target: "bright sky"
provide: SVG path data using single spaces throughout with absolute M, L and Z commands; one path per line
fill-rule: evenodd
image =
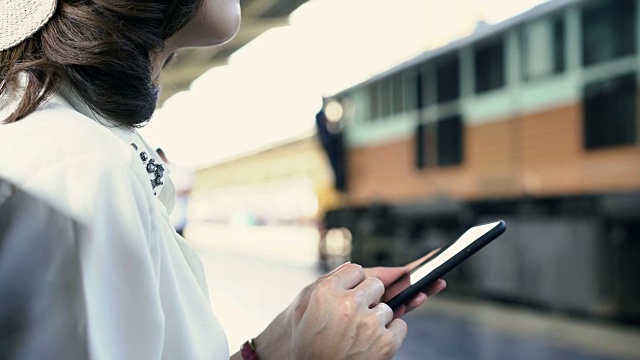
M 167 100 L 147 127 L 140 131 L 153 146 L 163 147 L 174 164 L 186 167 L 202 167 L 288 139 L 313 130 L 315 116 L 321 105 L 321 96 L 333 94 L 430 49 L 436 48 L 472 32 L 478 19 L 494 24 L 527 10 L 545 0 L 311 0 L 291 14 L 289 26 L 269 30 L 232 55 L 228 66 L 214 68 L 193 82 L 189 90 L 178 94 Z

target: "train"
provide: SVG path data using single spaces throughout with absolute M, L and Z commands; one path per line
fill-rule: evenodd
M 402 265 L 453 240 L 472 225 L 502 219 L 507 222 L 508 232 L 447 275 L 449 292 L 463 296 L 488 298 L 573 314 L 640 323 L 640 156 L 638 116 L 640 67 L 640 0 L 551 0 L 496 25 L 479 26 L 471 35 L 414 57 L 359 84 L 327 97 L 317 117 L 318 135 L 330 163 L 340 201 L 323 215 L 321 253 L 327 268 L 346 259 L 368 266 Z

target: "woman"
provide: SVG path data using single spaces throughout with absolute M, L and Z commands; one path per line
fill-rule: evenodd
M 228 359 L 230 351 L 223 331 L 211 311 L 201 263 L 194 252 L 172 227 L 168 216 L 175 200 L 175 191 L 163 162 L 135 131 L 152 116 L 157 102 L 159 72 L 174 52 L 183 47 L 216 45 L 232 39 L 240 23 L 239 0 L 0 0 L 0 121 L 0 218 L 0 358 L 31 359 Z M 384 288 L 407 272 L 407 268 L 364 269 L 354 264 L 346 264 L 312 283 L 260 334 L 230 358 L 235 359 L 390 359 L 399 348 L 408 330 L 399 317 L 445 287 L 441 281 L 393 314 L 381 301 L 398 292 Z

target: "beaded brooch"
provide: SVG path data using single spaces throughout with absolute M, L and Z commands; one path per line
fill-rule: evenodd
M 155 178 L 150 179 L 152 190 L 154 191 L 154 195 L 157 195 L 155 189 L 160 186 L 164 185 L 163 178 L 164 172 L 165 170 L 162 164 L 157 163 L 155 159 L 151 158 L 145 151 L 141 151 L 139 155 L 148 173 L 151 174 Z M 131 143 L 131 145 L 137 152 L 138 147 L 135 143 Z

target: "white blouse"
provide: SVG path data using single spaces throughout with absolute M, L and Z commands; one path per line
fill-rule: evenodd
M 229 350 L 224 332 L 212 313 L 202 265 L 196 253 L 171 225 L 169 215 L 176 197 L 167 170 L 160 176 L 146 167 L 151 159 L 161 165 L 160 157 L 134 131 L 111 127 L 73 97 L 58 94 L 32 114 L 17 123 L 0 125 L 0 359 L 172 359 L 229 359 Z M 5 98 L 0 100 L 0 119 L 4 119 L 16 103 Z M 142 160 L 140 152 L 147 152 L 146 163 Z

